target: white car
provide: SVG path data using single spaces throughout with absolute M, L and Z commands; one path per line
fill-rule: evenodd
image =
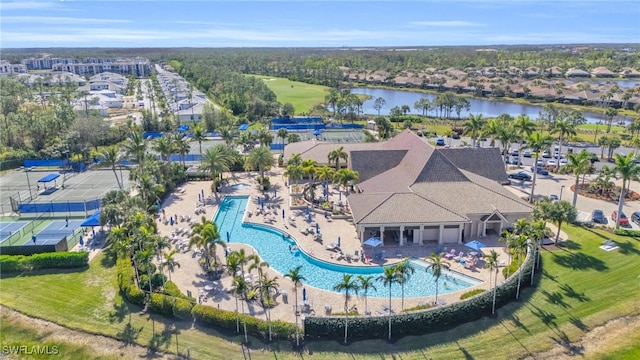
M 559 161 L 560 166 L 564 166 L 567 165 L 568 161 L 567 163 L 567 159 L 563 158 L 562 157 Z
M 546 165 L 549 166 L 557 166 L 557 161 L 553 159 L 551 159 L 547 161 Z
M 538 159 L 536 163 L 537 166 L 540 167 L 544 166 L 545 165 L 545 161 L 542 159 Z

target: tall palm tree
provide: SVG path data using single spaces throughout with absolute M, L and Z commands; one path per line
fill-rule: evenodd
M 164 189 L 161 185 L 157 184 L 154 177 L 152 175 L 144 173 L 140 177 L 136 186 L 142 200 L 148 205 L 160 200 L 158 194 L 163 193 Z
M 340 160 L 343 159 L 346 163 L 348 160 L 348 154 L 344 151 L 344 147 L 342 146 L 337 149 L 335 149 L 329 152 L 328 157 L 328 161 L 331 162 L 335 162 L 335 171 L 338 171 L 340 168 Z
M 284 153 L 285 141 L 286 137 L 287 139 L 288 133 L 287 129 L 283 128 L 282 128 L 277 131 L 277 137 L 282 139 L 283 151 Z
M 279 287 L 278 281 L 278 277 L 269 278 L 265 273 L 259 279 L 258 286 L 258 290 L 260 294 L 261 302 L 265 315 L 267 319 L 268 325 L 269 340 L 272 341 L 272 336 L 271 317 L 270 310 L 273 305 L 273 299 L 271 294 L 277 291 Z
M 469 119 L 464 125 L 464 133 L 470 136 L 472 140 L 472 145 L 475 149 L 476 142 L 482 131 L 485 124 L 482 114 L 469 114 Z
M 229 275 L 235 278 L 241 266 L 240 259 L 236 256 L 231 254 L 226 257 L 226 269 Z M 236 310 L 235 308 L 236 316 L 236 330 L 239 334 L 240 331 L 239 326 L 238 303 L 237 298 L 236 297 Z
M 533 243 L 532 246 L 534 253 L 534 263 L 531 274 L 531 284 L 533 287 L 534 281 L 535 270 L 538 266 L 538 262 L 540 254 L 539 251 L 539 247 L 541 242 L 545 236 L 546 224 L 542 221 L 534 221 L 531 225 L 529 229 L 528 235 Z
M 209 171 L 213 182 L 214 189 L 217 194 L 217 189 L 215 189 L 216 179 L 219 175 L 221 176 L 223 172 L 229 171 L 229 167 L 231 163 L 231 156 L 230 156 L 227 148 L 223 144 L 219 144 L 207 149 L 207 150 L 201 159 L 200 171 Z
M 234 138 L 233 134 L 229 128 L 228 127 L 224 127 L 220 129 L 220 135 L 224 141 L 225 143 L 227 148 L 231 148 L 233 143 Z
M 283 175 L 289 179 L 289 183 L 297 183 L 297 180 L 301 179 L 303 175 L 303 173 L 302 166 L 300 165 L 288 164 Z
M 210 271 L 212 263 L 213 261 L 213 270 L 217 270 L 218 266 L 217 253 L 216 249 L 218 245 L 226 249 L 226 244 L 220 237 L 217 225 L 212 221 L 208 220 L 203 216 L 200 223 L 196 223 L 192 225 L 193 232 L 190 239 L 189 248 L 195 246 L 203 249 L 204 253 L 206 271 Z
M 562 144 L 565 136 L 575 136 L 576 134 L 575 128 L 575 124 L 571 118 L 563 118 L 557 119 L 551 131 L 551 134 L 559 134 L 559 144 L 558 153 L 560 157 L 562 153 Z M 558 161 L 556 167 L 558 171 L 560 166 L 560 161 Z
M 243 296 L 243 302 L 241 302 L 241 306 L 243 318 L 243 323 L 245 343 L 249 342 L 248 341 L 246 322 L 244 307 L 244 301 L 248 301 L 247 296 L 248 291 L 249 287 L 247 283 L 243 278 L 239 276 L 235 276 L 233 281 L 232 288 L 237 301 L 238 296 Z
M 411 276 L 415 271 L 415 269 L 410 263 L 409 259 L 404 259 L 402 262 L 398 263 L 394 266 L 395 270 L 397 273 L 397 278 L 398 282 L 401 286 L 401 292 L 402 296 L 401 301 L 401 310 L 405 309 L 404 308 L 404 286 L 409 280 Z
M 199 153 L 202 157 L 202 142 L 205 140 L 206 136 L 205 130 L 203 128 L 200 124 L 196 124 L 193 130 L 192 140 L 193 138 L 193 140 L 198 142 L 199 146 Z
M 516 236 L 510 244 L 510 250 L 513 251 L 517 259 L 520 270 L 518 274 L 518 279 L 516 295 L 516 299 L 520 298 L 519 297 L 521 281 L 522 273 L 523 272 L 521 260 L 526 254 L 527 249 L 529 248 L 529 244 L 526 233 L 523 233 Z
M 297 311 L 298 303 L 298 288 L 302 285 L 302 281 L 307 280 L 300 272 L 302 266 L 300 265 L 293 269 L 290 269 L 288 273 L 284 275 L 284 276 L 289 278 L 293 284 L 294 288 L 295 305 L 294 308 L 296 324 L 296 343 L 298 347 L 300 345 L 299 340 L 298 314 L 298 309 Z
M 515 232 L 514 233 L 510 232 L 505 229 L 506 230 L 503 230 L 499 239 L 500 242 L 504 243 L 504 248 L 507 253 L 508 257 L 508 263 L 511 264 L 512 258 L 512 254 L 510 250 L 511 249 L 511 245 L 515 240 L 517 236 Z M 507 269 L 507 278 L 510 274 L 510 265 Z
M 524 141 L 528 137 L 535 131 L 536 125 L 527 115 L 519 115 L 513 123 L 513 128 L 518 136 L 520 141 L 518 146 L 519 154 L 520 154 Z M 520 159 L 518 165 L 521 166 L 521 161 Z M 521 157 L 518 158 L 521 159 Z
M 374 276 L 371 275 L 369 276 L 358 275 L 359 286 L 363 293 L 364 298 L 365 302 L 365 312 L 369 311 L 367 300 L 367 295 L 369 290 L 377 290 L 374 283 Z
M 614 171 L 618 174 L 622 180 L 622 184 L 619 197 L 616 221 L 616 229 L 618 229 L 620 224 L 620 215 L 622 212 L 625 200 L 625 195 L 628 182 L 637 177 L 640 171 L 640 167 L 635 161 L 636 159 L 632 152 L 624 156 L 617 153 L 614 154 L 615 166 Z
M 273 140 L 273 137 L 269 131 L 270 130 L 264 129 L 262 129 L 258 132 L 257 137 L 260 142 L 260 146 L 263 146 L 269 148 Z
M 334 291 L 340 292 L 345 291 L 345 303 L 344 307 L 345 315 L 345 325 L 344 342 L 347 343 L 348 329 L 348 311 L 349 313 L 348 302 L 350 298 L 349 292 L 354 292 L 356 295 L 360 287 L 352 274 L 343 274 L 343 279 L 337 284 L 333 288 Z
M 540 132 L 536 132 L 527 138 L 527 148 L 531 149 L 534 154 L 534 166 L 537 167 L 537 162 L 539 158 L 541 152 L 547 149 L 551 146 L 552 140 L 550 136 L 544 135 Z M 537 176 L 537 171 L 534 171 L 533 174 L 532 185 L 529 200 L 530 203 L 533 203 L 534 199 L 534 195 L 535 185 Z
M 260 173 L 260 177 L 261 181 L 264 181 L 264 172 L 270 169 L 274 164 L 274 159 L 272 154 L 268 147 L 260 146 L 250 151 L 249 155 L 246 159 L 246 164 L 248 168 L 258 169 Z
M 442 255 L 441 255 L 434 252 L 426 259 L 430 264 L 426 269 L 428 272 L 430 269 L 433 275 L 436 287 L 435 301 L 437 304 L 438 298 L 439 279 L 442 274 L 442 270 L 444 269 L 448 270 L 450 268 L 450 264 L 446 261 Z
M 318 165 L 316 161 L 311 159 L 307 159 L 302 162 L 301 166 L 302 168 L 303 174 L 309 177 L 308 188 L 307 190 L 312 203 L 314 199 L 314 184 L 315 176 Z
M 186 165 L 186 161 L 185 156 L 190 152 L 191 148 L 188 138 L 179 133 L 173 133 L 174 150 L 180 155 L 181 162 L 184 167 Z
M 388 286 L 389 290 L 389 301 L 388 308 L 391 310 L 391 303 L 392 285 L 398 282 L 397 273 L 395 269 L 391 266 L 383 267 L 383 273 L 377 277 L 377 280 L 383 283 L 384 286 Z M 388 322 L 388 338 L 390 341 L 392 336 L 391 327 L 391 311 L 389 310 Z
M 591 165 L 591 155 L 584 149 L 577 154 L 573 153 L 568 154 L 568 162 L 566 168 L 572 171 L 576 178 L 574 188 L 573 200 L 572 204 L 575 208 L 577 202 L 579 186 L 580 176 L 590 171 Z
M 139 165 L 139 167 L 143 168 L 144 156 L 147 150 L 148 140 L 144 138 L 140 132 L 136 131 L 130 133 L 128 140 L 125 142 L 124 147 L 125 152 L 130 156 L 133 156 L 136 161 Z
M 171 273 L 177 269 L 180 268 L 180 263 L 174 257 L 174 255 L 179 252 L 178 251 L 174 249 L 165 256 L 164 260 L 161 264 L 162 269 L 166 268 L 168 271 L 169 277 L 169 281 L 171 281 Z
M 287 165 L 302 165 L 303 160 L 302 159 L 301 155 L 297 153 L 295 153 L 291 155 L 287 162 Z
M 359 174 L 357 171 L 344 168 L 337 171 L 334 175 L 334 181 L 338 184 L 343 187 L 344 191 L 347 192 L 348 190 L 348 186 L 353 184 L 359 180 Z
M 493 301 L 492 310 L 492 314 L 495 314 L 496 293 L 497 289 L 498 262 L 499 254 L 495 250 L 491 250 L 490 254 L 484 256 L 485 262 L 485 268 L 488 268 L 491 272 L 495 270 L 494 282 Z
M 107 166 L 111 167 L 112 170 L 116 178 L 119 189 L 123 189 L 123 184 L 121 184 L 120 179 L 116 171 L 116 165 L 120 160 L 120 156 L 118 150 L 116 146 L 109 146 L 103 150 L 100 154 L 103 159 L 103 163 Z

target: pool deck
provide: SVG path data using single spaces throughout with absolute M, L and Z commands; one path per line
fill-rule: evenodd
M 283 168 L 275 168 L 267 173 L 277 191 L 276 201 L 281 206 L 277 210 L 276 221 L 269 225 L 290 234 L 297 242 L 302 250 L 318 259 L 343 265 L 350 265 L 347 260 L 337 260 L 333 258 L 337 253 L 326 249 L 326 245 L 332 243 L 341 237 L 341 248 L 345 254 L 354 254 L 355 250 L 361 253 L 363 249 L 351 220 L 335 219 L 330 222 L 322 215 L 313 216 L 318 223 L 323 237 L 323 244 L 315 240 L 310 236 L 301 234 L 301 230 L 307 227 L 304 217 L 296 218 L 297 227 L 292 227 L 286 219 L 283 223 L 281 212 L 284 208 L 286 217 L 293 215 L 297 210 L 289 210 L 289 194 L 282 177 Z M 252 217 L 245 216 L 245 221 L 264 225 L 263 216 L 254 215 L 260 206 L 254 200 L 256 196 L 263 196 L 256 186 L 255 173 L 233 173 L 229 179 L 230 185 L 243 183 L 252 185 L 246 188 L 233 190 L 229 186 L 225 186 L 221 195 L 215 200 L 213 205 L 207 205 L 205 214 L 196 215 L 195 211 L 199 193 L 204 190 L 205 196 L 212 196 L 210 189 L 211 181 L 193 181 L 187 183 L 171 195 L 163 204 L 166 216 L 189 216 L 198 221 L 202 215 L 211 220 L 216 213 L 221 199 L 226 195 L 250 195 L 252 198 L 246 210 L 254 213 Z M 218 307 L 227 310 L 235 310 L 235 299 L 230 292 L 232 279 L 226 272 L 220 281 L 209 281 L 193 254 L 189 251 L 184 253 L 179 253 L 175 256 L 181 267 L 171 274 L 171 278 L 183 292 L 190 291 L 196 299 L 205 286 L 213 287 L 202 304 Z M 373 261 L 367 265 L 358 261 L 350 264 L 359 266 L 377 266 L 393 264 L 407 257 L 425 258 L 435 250 L 435 246 L 385 246 L 375 247 L 375 252 L 385 251 L 386 259 Z M 325 316 L 325 305 L 330 305 L 333 312 L 344 312 L 344 295 L 326 291 L 304 285 L 311 310 L 301 313 Z M 276 297 L 276 305 L 271 311 L 271 318 L 293 322 L 295 301 L 293 286 L 289 279 L 271 269 L 266 269 L 270 277 L 277 276 L 281 291 L 287 292 L 288 301 L 285 302 L 281 294 Z M 452 270 L 483 281 L 472 289 L 479 288 L 490 289 L 489 285 L 490 271 L 481 267 L 483 262 L 474 270 L 467 270 L 459 262 L 449 261 Z M 482 252 L 487 253 L 493 249 L 500 254 L 499 260 L 508 260 L 502 244 L 498 242 L 497 237 L 488 237 L 480 240 L 486 245 Z M 172 230 L 179 227 L 188 228 L 187 222 L 180 222 L 172 226 L 157 220 L 159 234 L 170 237 Z M 435 296 L 423 298 L 404 298 L 404 309 L 435 301 Z M 384 298 L 367 298 L 368 306 L 374 316 L 389 300 Z M 457 301 L 461 294 L 473 288 L 469 288 L 461 291 L 438 295 L 438 301 L 444 300 L 447 304 Z M 246 312 L 264 319 L 264 312 L 257 302 L 245 304 Z M 364 297 L 360 295 L 350 297 L 349 306 L 356 304 L 360 314 L 364 314 L 365 308 Z M 233 251 L 243 247 L 249 255 L 255 252 L 250 246 L 233 243 Z M 401 309 L 401 299 L 392 299 L 392 306 L 398 313 Z M 462 244 L 451 247 L 467 253 L 469 249 Z M 224 260 L 224 250 L 218 247 L 217 256 Z M 302 286 L 298 290 L 298 303 L 302 303 Z M 330 197 L 338 198 L 337 192 L 333 188 Z M 371 247 L 365 246 L 366 253 L 371 255 Z M 375 285 L 378 289 L 384 285 L 376 281 Z M 500 274 L 498 280 L 503 281 Z

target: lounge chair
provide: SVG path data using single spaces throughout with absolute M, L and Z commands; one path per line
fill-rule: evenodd
M 334 251 L 340 248 L 338 246 L 336 243 L 332 243 L 326 246 L 326 248 L 327 250 Z
M 331 314 L 332 310 L 332 309 L 331 305 L 327 303 L 328 304 L 325 304 L 324 308 L 325 310 L 325 314 Z
M 455 261 L 459 261 L 463 259 L 465 254 L 463 251 L 459 251 L 461 252 L 454 258 Z
M 450 252 L 445 255 L 445 258 L 450 260 L 454 258 L 455 256 L 456 251 L 455 249 L 451 249 Z
M 439 305 L 444 306 L 446 305 L 446 301 L 445 300 L 441 298 L 440 300 L 439 298 Z

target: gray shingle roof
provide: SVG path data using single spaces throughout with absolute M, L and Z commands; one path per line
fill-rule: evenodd
M 352 170 L 358 171 L 360 180 L 361 183 L 379 174 L 397 166 L 404 157 L 408 150 L 352 150 L 350 154 Z
M 504 184 L 508 182 L 508 178 L 505 170 L 503 161 L 498 148 L 453 148 L 449 149 L 440 149 L 436 151 L 441 153 L 458 168 L 462 170 L 466 170 L 481 176 L 495 181 L 499 183 Z

